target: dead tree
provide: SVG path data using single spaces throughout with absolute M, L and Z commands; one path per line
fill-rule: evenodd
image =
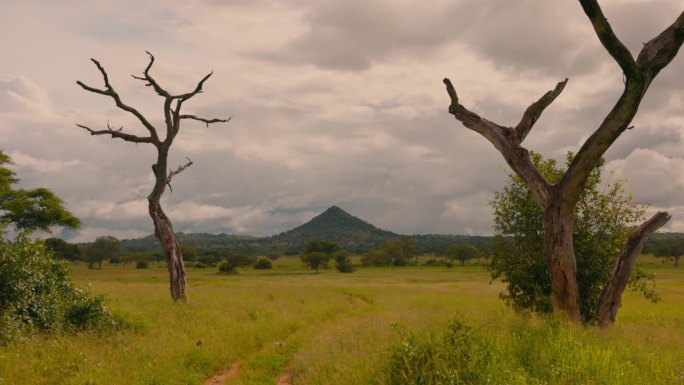
M 554 313 L 564 315 L 573 322 L 581 322 L 576 274 L 576 261 L 573 248 L 573 231 L 575 207 L 581 192 L 593 167 L 616 139 L 629 127 L 650 84 L 658 74 L 676 55 L 684 40 L 684 11 L 673 24 L 644 45 L 636 60 L 614 33 L 596 0 L 580 0 L 581 5 L 603 46 L 621 68 L 624 74 L 624 90 L 614 106 L 594 133 L 587 139 L 558 183 L 550 184 L 533 164 L 529 152 L 521 144 L 543 112 L 563 90 L 567 83 L 567 78 L 527 108 L 516 127 L 506 127 L 482 118 L 462 105 L 450 80 L 445 77 L 444 82 L 451 100 L 449 112 L 466 127 L 482 135 L 493 144 L 516 174 L 522 178 L 543 210 L 545 223 L 544 252 L 551 281 L 551 300 Z M 671 218 L 667 212 L 659 212 L 631 233 L 627 243 L 619 255 L 612 275 L 602 294 L 595 310 L 598 323 L 604 325 L 613 324 L 623 290 L 631 274 L 633 265 L 647 238 Z
M 168 154 L 174 139 L 178 133 L 182 120 L 195 120 L 200 121 L 208 125 L 212 123 L 227 122 L 231 119 L 207 119 L 193 115 L 181 114 L 181 110 L 183 103 L 203 91 L 202 88 L 213 72 L 208 74 L 198 82 L 194 90 L 181 94 L 172 94 L 165 89 L 151 76 L 150 71 L 155 59 L 153 55 L 147 52 L 150 58 L 149 63 L 141 76 L 131 75 L 135 79 L 143 81 L 159 95 L 164 98 L 163 110 L 166 129 L 164 139 L 160 138 L 160 131 L 144 116 L 136 109 L 124 103 L 119 95 L 110 84 L 106 71 L 97 60 L 91 59 L 102 75 L 104 82 L 104 89 L 96 88 L 87 85 L 80 81 L 76 83 L 87 91 L 111 97 L 114 101 L 117 107 L 135 116 L 147 131 L 148 136 L 140 136 L 124 132 L 122 128 L 114 129 L 107 122 L 107 129 L 96 130 L 84 125 L 76 125 L 86 130 L 92 135 L 106 135 L 129 142 L 138 143 L 149 143 L 157 149 L 157 162 L 151 166 L 155 177 L 155 185 L 148 197 L 149 213 L 153 221 L 155 229 L 155 235 L 160 241 L 165 254 L 169 273 L 171 297 L 175 301 L 187 302 L 188 298 L 185 269 L 180 248 L 174 233 L 171 221 L 164 212 L 160 204 L 161 197 L 174 176 L 188 168 L 193 162 L 188 159 L 187 163 L 180 166 L 175 170 L 170 170 L 167 165 Z

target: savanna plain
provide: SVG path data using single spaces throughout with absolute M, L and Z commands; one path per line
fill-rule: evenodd
M 154 264 L 147 269 L 104 264 L 102 270 L 88 269 L 82 264 L 71 264 L 71 275 L 80 286 L 107 298 L 108 306 L 124 326 L 110 332 L 27 336 L 0 348 L 0 384 L 116 384 L 127 385 L 204 384 L 222 372 L 224 384 L 452 384 L 463 383 L 517 384 L 684 384 L 684 270 L 643 255 L 640 262 L 651 272 L 655 273 L 661 301 L 654 304 L 627 290 L 616 324 L 608 329 L 571 325 L 558 320 L 512 311 L 498 296 L 504 284 L 492 281 L 485 267 L 479 263 L 452 267 L 418 266 L 373 268 L 359 267 L 353 274 L 342 274 L 331 268 L 315 273 L 295 258 L 278 258 L 270 270 L 242 269 L 238 275 L 219 275 L 215 269 L 188 268 L 189 304 L 174 304 L 169 297 L 166 267 Z

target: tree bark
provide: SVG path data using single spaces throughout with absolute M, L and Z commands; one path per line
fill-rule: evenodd
M 572 322 L 579 323 L 581 319 L 579 301 L 579 292 L 576 277 L 576 260 L 573 247 L 573 236 L 574 208 L 561 207 L 556 199 L 552 199 L 545 211 L 544 253 L 551 282 L 551 301 L 554 313 L 565 317 Z
M 461 104 L 455 89 L 448 77 L 444 81 L 451 101 L 449 112 L 466 127 L 480 134 L 492 143 L 515 173 L 525 182 L 545 214 L 545 227 L 544 250 L 552 288 L 551 300 L 554 313 L 564 315 L 573 322 L 581 322 L 578 285 L 576 275 L 576 260 L 573 248 L 573 230 L 575 205 L 594 166 L 612 144 L 629 126 L 649 86 L 658 73 L 671 62 L 684 42 L 684 11 L 676 21 L 657 36 L 645 44 L 636 60 L 614 33 L 596 0 L 579 0 L 582 7 L 602 45 L 624 72 L 626 86 L 621 96 L 601 124 L 585 142 L 578 152 L 559 183 L 552 185 L 547 182 L 534 165 L 528 151 L 521 145 L 543 112 L 563 90 L 567 83 L 567 78 L 528 107 L 517 127 L 506 127 L 484 119 Z M 628 242 L 629 256 L 640 253 L 642 243 L 653 231 L 644 231 L 635 247 Z M 611 289 L 618 297 L 625 288 L 616 282 Z M 631 268 L 620 268 L 621 274 L 631 275 Z
M 665 212 L 657 212 L 653 217 L 631 232 L 627 242 L 621 251 L 617 259 L 609 281 L 602 291 L 595 309 L 595 320 L 598 325 L 603 327 L 611 325 L 615 322 L 617 313 L 621 305 L 622 295 L 630 279 L 637 257 L 641 252 L 644 245 L 649 236 L 670 220 L 670 215 Z
M 193 164 L 189 159 L 187 164 L 180 166 L 167 174 L 167 165 L 169 150 L 180 129 L 180 122 L 187 119 L 200 121 L 208 125 L 212 123 L 228 122 L 231 118 L 223 119 L 217 118 L 209 119 L 181 113 L 181 107 L 185 101 L 202 92 L 203 83 L 213 74 L 211 72 L 200 80 L 193 91 L 183 94 L 173 95 L 166 90 L 153 78 L 149 72 L 155 60 L 153 55 L 147 52 L 150 58 L 150 62 L 143 72 L 143 76 L 133 76 L 133 78 L 144 81 L 146 85 L 152 87 L 156 93 L 164 98 L 164 117 L 166 136 L 161 141 L 157 128 L 142 114 L 134 108 L 125 104 L 110 84 L 108 76 L 105 70 L 97 60 L 91 59 L 102 75 L 105 85 L 104 89 L 94 88 L 77 80 L 77 84 L 87 91 L 111 97 L 115 102 L 117 107 L 134 115 L 149 133 L 149 136 L 140 136 L 122 132 L 123 128 L 115 129 L 108 124 L 106 130 L 94 130 L 87 126 L 77 125 L 87 131 L 92 135 L 107 135 L 130 142 L 139 143 L 149 143 L 155 146 L 158 154 L 156 163 L 151 166 L 155 177 L 155 185 L 148 197 L 148 209 L 155 228 L 155 235 L 160 241 L 166 258 L 169 275 L 171 296 L 174 301 L 188 302 L 187 280 L 181 251 L 173 230 L 172 224 L 159 203 L 167 185 L 171 188 L 170 182 L 173 177 Z

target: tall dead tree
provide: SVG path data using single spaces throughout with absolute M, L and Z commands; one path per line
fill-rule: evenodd
M 148 197 L 148 208 L 155 227 L 155 235 L 160 241 L 165 254 L 169 273 L 171 296 L 173 300 L 186 302 L 188 298 L 185 269 L 180 248 L 175 236 L 171 222 L 162 209 L 160 199 L 173 177 L 192 165 L 192 160 L 174 170 L 168 169 L 167 162 L 169 151 L 183 120 L 198 120 L 208 125 L 214 123 L 227 122 L 231 119 L 207 119 L 193 115 L 181 114 L 181 110 L 183 103 L 201 92 L 204 84 L 209 78 L 213 72 L 202 78 L 191 92 L 173 95 L 165 89 L 151 76 L 150 71 L 155 59 L 153 55 L 147 52 L 150 58 L 149 63 L 141 76 L 131 75 L 135 79 L 143 81 L 159 95 L 164 98 L 163 111 L 165 126 L 165 137 L 161 139 L 159 130 L 142 114 L 136 109 L 124 103 L 119 95 L 110 84 L 106 71 L 97 60 L 91 59 L 102 75 L 104 82 L 104 89 L 89 86 L 80 81 L 76 83 L 87 91 L 111 97 L 114 101 L 117 107 L 135 116 L 147 131 L 149 135 L 145 136 L 140 136 L 124 132 L 122 128 L 114 129 L 107 122 L 107 129 L 99 130 L 94 130 L 86 125 L 76 125 L 86 130 L 92 135 L 108 135 L 128 142 L 139 143 L 149 143 L 157 149 L 157 161 L 152 166 L 152 170 L 155 176 L 155 185 Z
M 449 112 L 466 127 L 480 134 L 490 141 L 501 154 L 509 165 L 525 182 L 545 214 L 544 252 L 551 281 L 551 300 L 554 313 L 564 315 L 570 320 L 577 323 L 581 322 L 576 274 L 576 261 L 573 248 L 573 229 L 576 203 L 588 177 L 595 165 L 610 146 L 629 126 L 650 84 L 658 74 L 676 55 L 684 40 L 684 11 L 673 24 L 644 45 L 636 60 L 614 33 L 596 0 L 579 0 L 582 7 L 602 45 L 622 69 L 625 81 L 624 89 L 621 96 L 595 132 L 586 141 L 576 155 L 559 183 L 550 184 L 533 164 L 529 152 L 521 144 L 543 112 L 563 90 L 567 83 L 567 78 L 527 108 L 516 127 L 506 127 L 482 118 L 462 105 L 450 80 L 445 77 L 444 82 L 451 100 Z M 618 256 L 611 278 L 601 294 L 595 313 L 598 324 L 605 326 L 614 322 L 617 309 L 620 305 L 622 293 L 630 276 L 636 257 L 641 251 L 645 240 L 671 218 L 667 212 L 659 212 L 632 232 L 627 243 Z

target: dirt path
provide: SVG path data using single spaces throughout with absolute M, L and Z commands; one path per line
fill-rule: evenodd
M 239 364 L 237 363 L 232 364 L 227 370 L 212 377 L 208 379 L 204 382 L 204 385 L 224 385 L 226 381 L 235 377 L 238 373 L 239 369 Z
M 291 385 L 291 376 L 289 368 L 286 368 L 281 375 L 278 380 L 277 385 Z

